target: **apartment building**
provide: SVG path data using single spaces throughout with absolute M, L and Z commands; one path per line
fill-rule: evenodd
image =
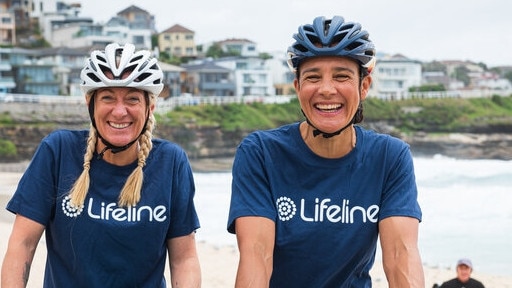
M 372 86 L 369 92 L 370 96 L 386 99 L 400 99 L 407 93 L 409 88 L 415 86 L 420 86 L 422 83 L 422 70 L 420 61 L 410 59 L 402 55 L 395 55 L 391 56 L 385 56 L 377 59 L 376 67 L 372 75 L 373 81 Z
M 193 58 L 197 57 L 197 52 L 196 45 L 194 37 L 195 36 L 195 32 L 185 27 L 178 24 L 175 24 L 158 34 L 158 50 L 165 53 L 170 56 L 179 58 L 184 57 L 189 58 Z
M 0 48 L 0 93 L 11 93 L 16 86 L 16 84 L 14 80 L 14 76 L 12 70 L 12 66 L 10 61 L 12 48 Z
M 267 65 L 265 60 L 258 57 L 225 57 L 223 58 L 215 59 L 214 62 L 218 65 L 233 71 L 236 88 L 236 95 L 245 96 L 251 95 L 254 96 L 264 96 L 275 95 L 275 89 L 273 85 L 273 80 L 272 73 Z
M 186 69 L 187 76 L 184 82 L 184 93 L 189 93 L 193 95 L 208 96 L 232 96 L 239 95 L 237 92 L 232 69 L 227 68 L 219 65 L 210 59 L 204 61 L 200 61 L 196 63 L 182 65 L 182 67 Z
M 16 45 L 16 27 L 15 23 L 14 14 L 9 12 L 7 7 L 0 2 L 0 45 Z

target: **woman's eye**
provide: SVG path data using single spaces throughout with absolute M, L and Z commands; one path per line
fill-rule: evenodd
M 335 75 L 335 76 L 334 78 L 339 81 L 343 81 L 348 79 L 349 77 L 346 75 Z
M 319 76 L 315 75 L 309 75 L 311 76 L 306 76 L 305 79 L 311 81 L 317 81 L 321 78 Z
M 141 99 L 138 97 L 130 97 L 126 100 L 130 103 L 135 104 L 141 102 Z
M 114 101 L 114 97 L 113 97 L 109 95 L 104 95 L 100 97 L 101 101 L 106 102 L 110 102 Z

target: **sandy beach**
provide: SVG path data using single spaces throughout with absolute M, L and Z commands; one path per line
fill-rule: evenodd
M 197 243 L 201 265 L 203 283 L 202 287 L 212 288 L 233 287 L 236 273 L 238 258 L 238 252 L 236 247 L 232 245 L 220 245 L 206 241 L 201 241 Z M 15 171 L 13 172 L 0 172 L 0 236 L 0 253 L 2 260 L 6 250 L 14 216 L 5 210 L 5 206 L 16 186 L 18 181 L 21 176 L 21 172 Z M 36 253 L 31 270 L 28 286 L 34 288 L 41 287 L 44 271 L 46 252 L 44 238 L 42 238 Z M 454 268 L 445 268 L 424 266 L 426 287 L 432 287 L 435 283 L 439 283 L 455 277 L 455 273 Z M 483 282 L 486 287 L 503 288 L 512 287 L 512 277 L 508 277 L 492 275 L 482 274 L 475 271 L 472 276 L 477 279 Z M 387 287 L 386 279 L 382 269 L 381 261 L 378 258 L 372 271 L 373 287 L 379 288 Z M 169 274 L 165 277 L 169 280 Z

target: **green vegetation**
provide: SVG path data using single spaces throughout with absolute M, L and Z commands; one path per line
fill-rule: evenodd
M 512 125 L 512 97 L 503 97 L 495 96 L 491 98 L 483 98 L 461 99 L 452 98 L 442 99 L 414 99 L 394 102 L 390 102 L 391 105 L 398 105 L 400 108 L 396 115 L 387 115 L 393 117 L 388 120 L 397 119 L 395 126 L 403 132 L 414 131 L 437 132 L 457 132 L 470 131 L 477 127 L 481 127 L 497 125 Z M 372 112 L 369 110 L 367 119 L 372 119 Z
M 1 139 L 0 140 L 0 156 L 3 158 L 14 158 L 16 155 L 17 157 L 17 150 L 15 145 L 12 141 Z
M 3 114 L 0 114 L 0 125 L 3 124 L 13 124 L 14 121 L 13 120 L 11 116 L 8 112 L 4 112 Z
M 222 130 L 228 131 L 266 129 L 276 127 L 281 125 L 300 120 L 301 114 L 297 99 L 287 104 L 276 104 L 268 105 L 259 103 L 222 105 L 218 106 L 214 105 L 198 106 L 187 106 L 179 107 L 172 111 L 162 115 L 156 115 L 158 126 L 165 125 L 175 127 L 188 127 L 192 126 L 199 127 L 221 127 Z
M 382 122 L 386 125 L 393 126 L 396 132 L 407 133 L 419 132 L 434 133 L 469 132 L 487 131 L 497 133 L 505 131 L 512 132 L 512 96 L 506 97 L 494 96 L 490 98 L 482 98 L 460 99 L 454 98 L 432 99 L 413 99 L 397 101 L 386 101 L 373 98 L 368 98 L 364 103 L 364 117 L 363 126 L 371 123 Z M 288 104 L 266 104 L 258 103 L 244 104 L 183 106 L 164 114 L 156 114 L 157 126 L 163 128 L 171 128 L 175 133 L 174 137 L 193 155 L 195 146 L 188 144 L 196 138 L 196 128 L 219 128 L 226 132 L 234 132 L 235 137 L 257 129 L 271 129 L 285 124 L 304 120 L 298 101 L 294 99 Z M 2 113 L 0 117 L 0 126 L 6 127 L 28 125 L 40 127 L 48 127 L 58 125 L 54 122 L 31 122 L 17 123 L 9 113 Z M 0 158 L 5 159 L 15 159 L 17 154 L 15 145 L 10 141 L 0 139 Z
M 402 132 L 413 132 L 417 131 L 432 132 L 453 132 L 470 131 L 474 127 L 482 127 L 496 125 L 512 125 L 512 97 L 494 96 L 490 98 L 459 99 L 455 98 L 431 99 L 413 99 L 397 101 L 385 101 L 373 98 L 367 99 L 364 103 L 364 110 L 365 122 L 385 121 L 394 126 Z M 304 120 L 297 99 L 287 104 L 273 104 L 265 105 L 260 103 L 244 104 L 235 104 L 220 106 L 207 105 L 203 106 L 187 106 L 181 107 L 165 114 L 157 115 L 157 124 L 174 127 L 219 127 L 225 131 L 267 129 L 277 127 L 284 124 Z

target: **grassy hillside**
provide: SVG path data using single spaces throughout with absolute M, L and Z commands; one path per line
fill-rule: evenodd
M 384 101 L 376 99 L 367 99 L 364 104 L 364 110 L 365 122 L 385 121 L 394 126 L 402 132 L 413 132 L 417 131 L 434 132 L 475 132 L 490 127 L 499 127 L 512 126 L 512 97 L 503 97 L 496 96 L 489 98 L 457 99 L 453 98 L 441 99 L 416 99 L 396 101 Z M 286 123 L 303 120 L 298 101 L 295 100 L 288 104 L 278 104 L 264 105 L 259 103 L 249 104 L 235 104 L 223 106 L 197 106 L 181 107 L 168 113 L 157 116 L 157 124 L 175 127 L 209 127 L 213 126 L 220 127 L 225 131 L 265 129 L 276 127 Z
M 364 104 L 364 125 L 372 125 L 372 129 L 387 133 L 409 135 L 415 132 L 438 133 L 460 132 L 483 133 L 512 133 L 512 97 L 502 97 L 496 96 L 491 98 L 467 99 L 417 99 L 398 101 L 384 101 L 376 99 L 367 99 Z M 234 147 L 243 135 L 253 130 L 274 128 L 284 124 L 304 120 L 298 101 L 295 100 L 287 104 L 264 105 L 260 103 L 246 104 L 235 104 L 220 106 L 196 106 L 180 107 L 171 112 L 156 115 L 158 130 L 184 147 L 188 147 L 191 156 L 197 148 L 193 145 L 201 138 L 205 149 L 212 148 L 218 154 L 220 150 Z M 23 155 L 28 155 L 37 145 L 42 137 L 63 123 L 58 122 L 66 119 L 56 120 L 50 116 L 40 117 L 28 122 L 13 118 L 11 114 L 7 112 L 0 115 L 0 157 L 3 161 L 19 159 Z M 221 129 L 223 135 L 219 139 L 202 134 Z M 223 147 L 217 147 L 216 141 L 225 142 Z M 55 121 L 47 121 L 43 119 L 52 119 Z M 178 127 L 186 129 L 174 129 Z

